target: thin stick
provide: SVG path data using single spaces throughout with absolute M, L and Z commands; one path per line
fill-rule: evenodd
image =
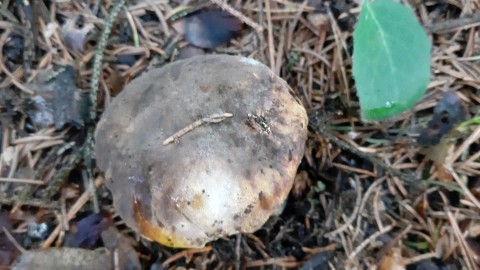
M 404 264 L 407 265 L 413 264 L 423 260 L 435 258 L 438 258 L 436 253 L 435 252 L 431 252 L 429 253 L 423 254 L 410 258 L 404 258 Z
M 17 183 L 28 184 L 39 185 L 43 185 L 45 184 L 44 181 L 40 180 L 26 179 L 14 178 L 10 178 L 0 177 L 0 182 L 8 182 Z
M 155 4 L 153 0 L 148 0 L 148 4 L 152 7 L 162 26 L 162 30 L 165 34 L 166 36 L 170 36 L 170 31 L 168 27 L 167 21 L 166 21 L 165 17 L 159 8 L 158 9 L 156 2 Z
M 465 139 L 463 143 L 458 147 L 454 153 L 448 156 L 446 161 L 445 163 L 445 167 L 450 170 L 451 170 L 453 163 L 469 148 L 471 144 L 477 142 L 480 137 L 480 126 L 478 126 L 467 139 Z
M 275 47 L 274 45 L 272 20 L 271 15 L 270 0 L 265 0 L 265 5 L 267 18 L 268 36 L 268 42 L 269 56 L 270 66 L 272 70 L 275 70 Z
M 172 263 L 180 259 L 185 257 L 186 258 L 189 256 L 200 253 L 207 253 L 211 251 L 212 249 L 211 245 L 206 247 L 200 248 L 193 248 L 181 251 L 171 256 L 162 263 L 162 266 L 166 267 L 170 265 Z
M 362 213 L 364 208 L 365 208 L 368 200 L 371 194 L 372 194 L 376 187 L 383 183 L 385 181 L 385 177 L 383 177 L 376 180 L 370 186 L 364 194 L 364 195 L 360 204 L 359 213 Z M 356 222 L 356 228 L 354 233 L 351 239 L 355 240 L 359 234 L 361 230 L 360 228 L 361 226 L 362 215 L 360 214 L 357 219 Z
M 378 202 L 379 200 L 379 196 L 381 189 L 382 188 L 377 188 L 374 197 L 373 202 L 374 216 L 377 223 L 378 228 L 381 230 L 385 229 L 382 221 L 380 217 Z
M 469 27 L 473 27 L 479 24 L 480 22 L 480 12 L 477 12 L 468 17 L 455 19 L 437 23 L 434 24 L 426 27 L 427 32 L 432 33 L 443 33 L 453 31 L 457 31 L 455 30 Z
M 452 228 L 453 234 L 459 243 L 460 249 L 467 267 L 467 269 L 478 269 L 469 251 L 467 243 L 466 243 L 463 235 L 461 230 L 458 225 L 457 220 L 453 215 L 448 206 L 448 201 L 445 195 L 441 191 L 440 195 L 442 199 L 445 204 L 444 206 L 444 210 L 447 214 L 448 219 Z
M 205 123 L 217 123 L 223 121 L 224 119 L 232 117 L 234 115 L 231 113 L 221 113 L 219 114 L 213 114 L 211 115 L 198 120 L 187 126 L 166 139 L 163 143 L 163 145 L 167 145 L 178 140 L 179 138 L 189 132 Z
M 467 186 L 457 173 L 452 169 L 448 169 L 448 170 L 462 190 L 465 194 L 468 199 L 479 209 L 480 209 L 480 203 Z
M 356 189 L 357 193 L 355 205 L 355 208 L 353 212 L 346 222 L 344 224 L 333 231 L 326 233 L 324 236 L 328 238 L 334 235 L 342 232 L 348 228 L 353 222 L 357 216 L 359 212 L 361 206 L 362 194 L 362 190 L 361 185 L 357 177 L 356 180 Z
M 221 0 L 209 0 L 219 6 L 221 8 L 225 10 L 235 17 L 254 29 L 259 33 L 263 31 L 263 27 L 249 18 L 244 15 L 240 12 L 236 10 L 225 2 Z
M 131 31 L 132 29 L 134 45 L 136 48 L 140 46 L 138 32 L 136 27 L 135 22 L 132 15 L 125 6 L 124 8 L 126 16 L 126 17 L 130 25 Z
M 2 226 L 3 231 L 6 236 L 10 241 L 21 253 L 25 253 L 26 251 L 16 240 L 5 227 Z
M 362 251 L 368 244 L 372 242 L 381 235 L 393 229 L 393 227 L 394 226 L 390 225 L 379 231 L 373 234 L 359 245 L 348 257 L 349 262 L 350 261 Z

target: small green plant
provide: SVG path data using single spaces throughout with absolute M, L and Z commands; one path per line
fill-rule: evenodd
M 378 0 L 373 2 L 364 1 L 359 20 L 354 33 L 353 72 L 360 104 L 362 119 L 366 121 L 376 121 L 383 120 L 401 113 L 411 108 L 425 93 L 430 77 L 431 44 L 424 30 L 416 19 L 411 9 L 391 0 Z

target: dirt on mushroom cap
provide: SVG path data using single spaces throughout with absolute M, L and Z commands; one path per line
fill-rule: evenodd
M 292 94 L 288 85 L 263 64 L 245 57 L 221 55 L 208 55 L 182 60 L 148 72 L 131 82 L 112 102 L 99 123 L 95 137 L 98 166 L 105 172 L 108 187 L 112 192 L 116 209 L 127 224 L 145 237 L 172 247 L 200 247 L 217 238 L 241 232 L 252 232 L 260 228 L 271 215 L 278 210 L 290 191 L 296 171 L 304 152 L 304 146 L 307 134 L 307 116 L 304 108 Z M 175 143 L 162 144 L 169 137 L 196 122 L 197 126 L 175 139 Z M 201 121 L 211 116 L 230 112 L 232 116 L 217 122 Z

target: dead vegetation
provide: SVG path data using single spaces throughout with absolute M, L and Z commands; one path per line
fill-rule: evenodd
M 6 270 L 14 258 L 30 249 L 66 246 L 66 239 L 73 236 L 73 246 L 92 249 L 103 245 L 98 236 L 112 224 L 133 241 L 143 269 L 169 269 L 177 267 L 208 269 L 276 268 L 337 269 L 477 269 L 480 250 L 480 127 L 479 123 L 480 93 L 480 2 L 473 0 L 427 1 L 402 1 L 414 9 L 420 21 L 429 32 L 432 43 L 432 78 L 426 95 L 412 110 L 391 121 L 379 123 L 364 123 L 360 120 L 351 69 L 352 57 L 352 33 L 360 10 L 358 1 L 237 1 L 187 2 L 159 0 L 127 1 L 111 27 L 112 33 L 107 42 L 100 74 L 94 74 L 93 62 L 100 35 L 114 1 L 16 1 L 2 0 L 0 16 L 0 101 L 1 119 L 0 202 L 4 215 L 0 216 L 3 232 L 0 236 L 0 263 Z M 95 119 L 126 84 L 146 69 L 198 54 L 224 53 L 248 56 L 263 62 L 289 83 L 304 104 L 310 117 L 309 141 L 291 195 L 281 216 L 273 218 L 258 232 L 216 241 L 201 249 L 173 250 L 138 238 L 128 230 L 112 209 L 110 196 L 104 187 L 102 175 L 92 163 L 94 156 L 84 156 L 89 130 L 96 123 L 89 120 L 88 95 L 92 78 L 98 75 L 98 111 L 93 110 Z M 97 213 L 98 223 L 79 223 L 92 213 Z M 452 102 L 440 103 L 446 93 L 453 93 Z M 75 232 L 83 230 L 98 232 L 88 237 Z M 222 40 L 216 40 L 215 30 L 222 32 Z M 428 125 L 436 116 L 439 122 Z M 441 103 L 444 109 L 435 111 Z

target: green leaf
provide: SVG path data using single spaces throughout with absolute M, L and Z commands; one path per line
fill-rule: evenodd
M 466 130 L 468 126 L 479 124 L 480 124 L 480 116 L 478 116 L 463 122 L 457 127 L 457 130 L 462 131 Z
M 415 242 L 405 241 L 406 245 L 412 248 L 418 249 L 421 250 L 425 250 L 429 248 L 430 246 L 431 245 L 427 242 Z
M 424 30 L 416 19 L 411 9 L 390 0 L 380 0 L 373 2 L 365 1 L 362 8 L 359 21 L 354 32 L 353 71 L 363 119 L 368 121 L 383 120 L 408 110 L 422 97 L 426 90 L 430 77 L 431 44 Z

